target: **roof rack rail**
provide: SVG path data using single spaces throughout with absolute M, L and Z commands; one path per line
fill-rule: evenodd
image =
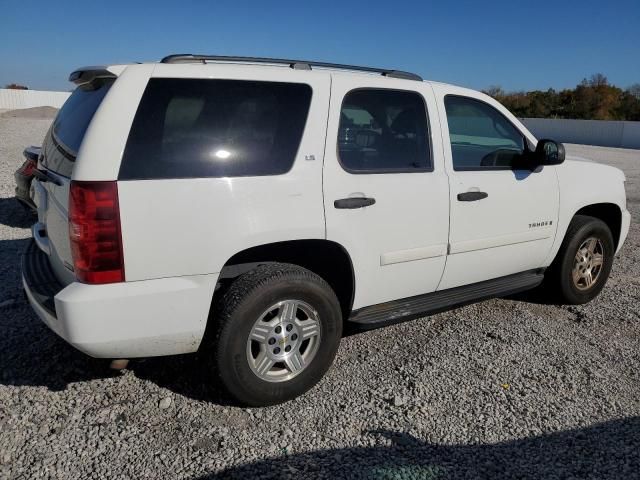
M 374 73 L 378 73 L 384 76 L 395 78 L 420 81 L 424 80 L 419 75 L 412 73 L 398 70 L 359 66 L 311 61 L 258 57 L 224 56 L 184 54 L 175 54 L 164 57 L 160 63 L 185 63 L 200 62 L 205 63 L 208 61 L 217 62 L 240 63 L 277 64 L 288 65 L 290 68 L 300 70 L 310 70 L 314 67 L 348 70 Z

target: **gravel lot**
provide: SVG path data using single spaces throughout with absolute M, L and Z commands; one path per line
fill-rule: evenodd
M 32 313 L 22 297 L 19 273 L 19 254 L 28 242 L 30 221 L 13 198 L 13 171 L 20 165 L 23 146 L 40 143 L 51 120 L 0 118 L 0 423 L 0 478 L 236 478 L 489 478 L 640 478 L 640 232 L 637 221 L 640 213 L 640 151 L 568 145 L 569 152 L 615 165 L 626 171 L 630 211 L 634 217 L 629 238 L 615 263 L 611 279 L 600 297 L 584 307 L 561 307 L 543 304 L 527 297 L 489 301 L 397 326 L 344 338 L 335 365 L 323 381 L 308 394 L 285 405 L 262 409 L 237 409 L 213 386 L 205 386 L 196 356 L 135 361 L 122 374 L 109 371 L 107 362 L 86 357 L 56 337 Z

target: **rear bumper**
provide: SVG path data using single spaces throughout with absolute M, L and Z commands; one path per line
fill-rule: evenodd
M 50 267 L 47 255 L 38 249 L 32 241 L 23 257 L 22 266 L 23 285 L 30 304 L 41 320 L 58 335 L 77 349 L 93 357 L 110 358 L 130 358 L 169 355 L 193 352 L 197 350 L 203 337 L 213 293 L 218 274 L 178 277 L 101 285 L 89 285 L 76 282 L 63 286 L 58 283 Z

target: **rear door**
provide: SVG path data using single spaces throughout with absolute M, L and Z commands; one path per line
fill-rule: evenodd
M 333 77 L 324 166 L 324 192 L 327 238 L 344 246 L 352 258 L 355 273 L 356 287 L 353 309 L 430 292 L 436 289 L 444 268 L 447 247 L 449 204 L 448 180 L 443 167 L 441 138 L 439 134 L 437 112 L 432 93 L 428 85 L 419 82 L 379 77 L 334 74 Z
M 39 246 L 50 255 L 50 262 L 58 278 L 64 283 L 71 283 L 75 278 L 73 271 L 73 263 L 70 246 L 68 226 L 68 211 L 69 189 L 77 154 L 87 129 L 96 111 L 114 80 L 102 78 L 76 88 L 59 112 L 44 140 L 39 169 L 45 171 L 49 181 L 34 181 L 38 211 L 38 221 L 32 231 Z

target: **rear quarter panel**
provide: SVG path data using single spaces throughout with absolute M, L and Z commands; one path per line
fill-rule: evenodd
M 79 151 L 71 179 L 88 181 L 117 180 L 122 155 L 135 114 L 143 92 L 153 71 L 155 66 L 151 64 L 128 65 L 118 78 L 103 100 L 95 114 L 88 128 Z
M 304 133 L 292 169 L 286 174 L 269 176 L 118 181 L 118 185 L 126 277 L 127 281 L 174 276 L 218 273 L 229 258 L 239 251 L 258 245 L 285 240 L 325 238 L 325 228 L 322 187 L 322 165 L 330 86 L 330 75 L 322 72 L 301 72 L 281 67 L 263 68 L 215 65 L 157 65 L 153 77 L 216 78 L 307 83 L 313 90 L 311 104 Z M 309 156 L 314 156 L 315 160 L 305 160 Z

